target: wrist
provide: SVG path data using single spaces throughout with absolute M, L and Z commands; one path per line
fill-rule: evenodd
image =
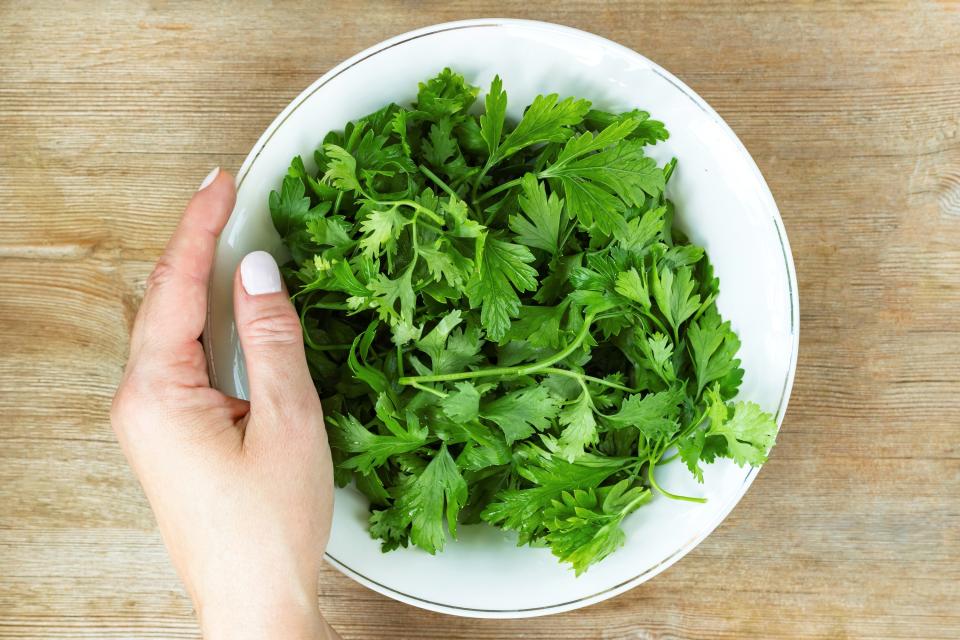
M 293 640 L 314 640 L 327 637 L 325 632 L 326 626 L 319 611 L 315 595 L 305 593 L 273 594 L 267 599 L 263 599 L 260 593 L 250 593 L 243 602 L 217 597 L 203 599 L 197 603 L 197 611 L 204 640 L 262 640 L 270 638 L 281 638 Z

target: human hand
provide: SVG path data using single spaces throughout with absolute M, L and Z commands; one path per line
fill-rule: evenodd
M 131 335 L 129 360 L 111 410 L 111 422 L 125 454 L 144 488 L 175 566 L 193 600 L 206 638 L 312 638 L 337 637 L 319 615 L 316 598 L 318 575 L 331 523 L 333 494 L 332 468 L 319 399 L 307 369 L 299 320 L 282 286 L 276 263 L 263 251 L 247 255 L 234 279 L 235 316 L 250 383 L 250 402 L 232 398 L 210 387 L 204 355 L 199 339 L 205 323 L 208 281 L 217 237 L 234 207 L 235 189 L 232 176 L 215 169 L 190 201 L 176 231 L 150 277 Z

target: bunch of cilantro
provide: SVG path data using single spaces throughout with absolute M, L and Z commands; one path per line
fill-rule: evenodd
M 326 136 L 310 171 L 299 156 L 269 201 L 273 221 L 292 257 L 284 272 L 302 321 L 309 365 L 324 406 L 339 486 L 352 482 L 371 501 L 370 532 L 386 551 L 411 543 L 432 554 L 444 547 L 447 530 L 455 538 L 458 525 L 483 522 L 516 533 L 520 544 L 546 545 L 579 574 L 624 542 L 621 522 L 656 492 L 672 499 L 703 501 L 671 493 L 656 482 L 656 469 L 677 456 L 702 483 L 702 464 L 726 456 L 741 465 L 763 463 L 777 433 L 774 418 L 752 403 L 731 402 L 740 384 L 739 339 L 715 307 L 719 283 L 704 252 L 673 228 L 674 206 L 663 193 L 677 160 L 659 166 L 643 149 L 668 137 L 664 125 L 638 110 L 617 114 L 592 109 L 589 100 L 538 95 L 515 124 L 506 119 L 507 97 L 499 77 L 493 79 L 480 115 L 474 115 L 478 89 L 448 68 L 421 85 L 411 109 L 393 103 Z

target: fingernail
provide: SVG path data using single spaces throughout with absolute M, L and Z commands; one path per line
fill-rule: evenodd
M 277 263 L 269 253 L 264 251 L 256 251 L 246 255 L 241 262 L 240 269 L 241 282 L 246 292 L 250 295 L 259 295 L 279 292 L 282 288 L 281 277 Z
M 204 179 L 200 185 L 198 191 L 202 190 L 210 185 L 216 179 L 220 172 L 220 167 L 218 166 L 213 169 Z

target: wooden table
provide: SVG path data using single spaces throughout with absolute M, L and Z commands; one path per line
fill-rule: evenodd
M 801 348 L 793 399 L 773 457 L 741 504 L 712 536 L 665 574 L 617 599 L 573 613 L 533 621 L 474 621 L 427 613 L 378 596 L 329 568 L 322 577 L 321 607 L 344 638 L 727 638 L 960 637 L 960 77 L 960 6 L 946 3 L 714 3 L 572 2 L 560 7 L 532 2 L 345 3 L 95 2 L 0 2 L 0 638 L 197 638 L 193 612 L 168 562 L 145 501 L 114 440 L 106 414 L 126 356 L 127 333 L 149 272 L 194 187 L 213 165 L 236 169 L 263 129 L 296 94 L 338 61 L 388 36 L 429 23 L 485 15 L 543 18 L 596 32 L 638 50 L 672 70 L 714 106 L 750 148 L 780 205 L 799 273 L 802 316 Z

